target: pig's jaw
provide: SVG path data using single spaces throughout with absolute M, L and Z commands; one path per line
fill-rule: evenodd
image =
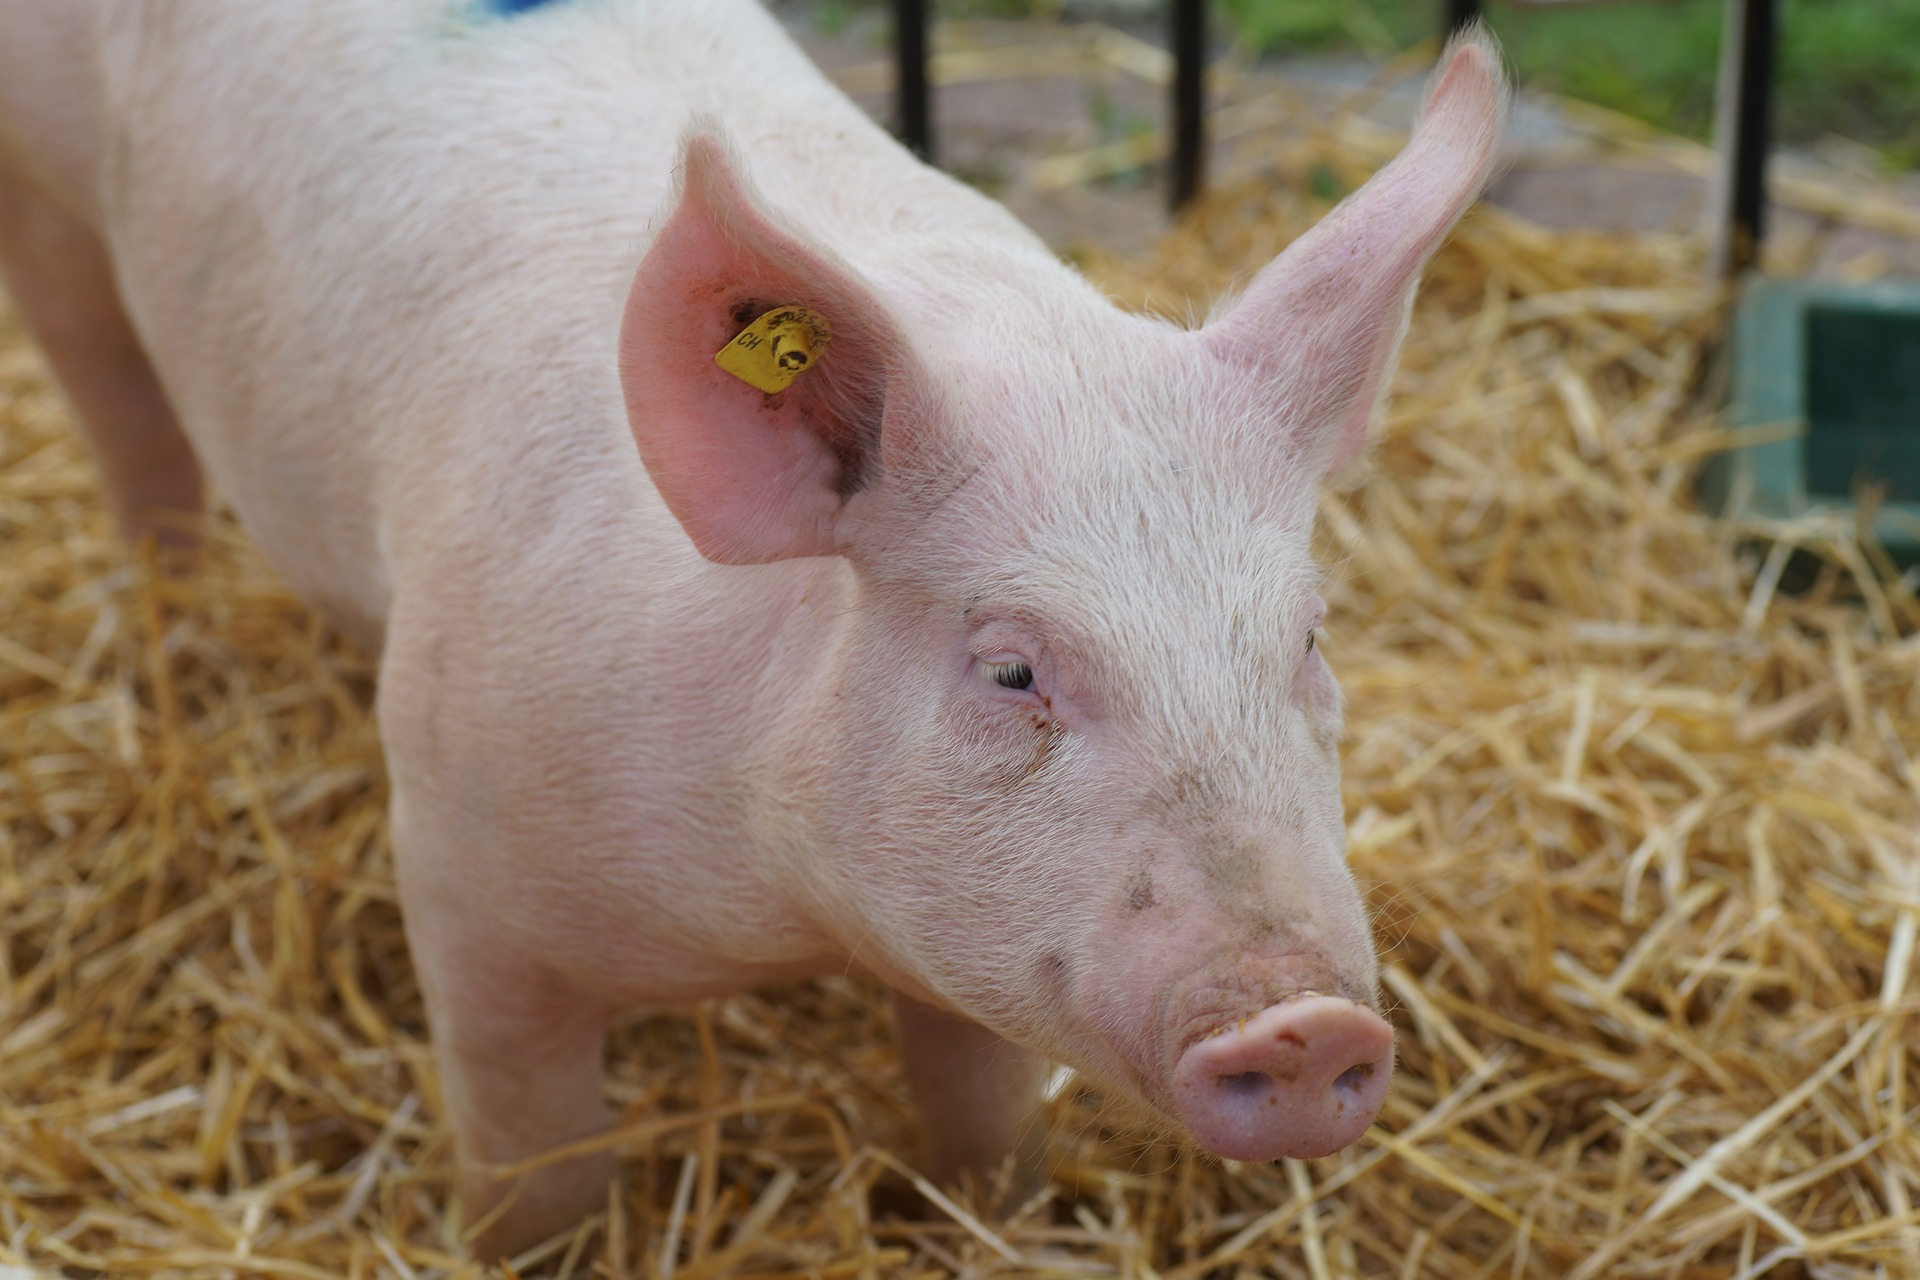
M 1106 942 L 1053 938 L 1017 992 L 975 974 L 938 974 L 928 963 L 933 947 L 899 952 L 887 945 L 889 931 L 864 918 L 856 893 L 819 869 L 843 862 L 835 835 L 787 812 L 779 842 L 793 845 L 789 867 L 812 866 L 810 883 L 785 885 L 797 911 L 811 920 L 831 959 L 812 965 L 812 971 L 858 970 L 926 1005 L 954 1009 L 1021 1043 L 1081 1069 L 1125 1109 L 1221 1158 L 1251 1161 L 1329 1156 L 1362 1137 L 1385 1101 L 1393 1069 L 1393 1031 L 1377 1012 L 1374 958 L 1357 898 L 1345 929 L 1324 912 L 1283 945 L 1209 944 L 1207 940 L 1233 931 L 1203 911 L 1162 932 L 1133 921 L 1093 928 Z M 1174 956 L 1208 957 L 1182 977 L 1168 972 Z

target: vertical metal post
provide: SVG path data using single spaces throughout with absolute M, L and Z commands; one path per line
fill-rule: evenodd
M 1450 37 L 1478 18 L 1481 12 L 1480 0 L 1444 0 L 1445 16 L 1445 36 Z
M 1724 208 L 1719 262 L 1725 275 L 1734 275 L 1758 263 L 1764 230 L 1767 161 L 1770 144 L 1777 9 L 1777 0 L 1728 0 L 1724 28 L 1719 120 Z
M 930 162 L 934 160 L 928 67 L 928 0 L 894 0 L 896 78 L 896 107 L 899 136 L 916 155 Z
M 1176 214 L 1199 194 L 1204 178 L 1205 12 L 1206 0 L 1173 0 L 1171 7 L 1171 40 L 1176 64 L 1172 88 L 1173 150 L 1168 206 Z

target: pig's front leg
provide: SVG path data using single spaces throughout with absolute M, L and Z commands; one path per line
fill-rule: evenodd
M 499 1178 L 494 1171 L 608 1127 L 611 1119 L 603 1096 L 603 1058 L 608 1009 L 514 947 L 487 923 L 489 910 L 460 885 L 452 850 L 436 847 L 434 832 L 409 819 L 397 794 L 394 815 L 396 858 L 409 947 L 424 997 L 448 1122 L 456 1139 L 464 1217 L 469 1227 L 488 1221 L 470 1244 L 475 1257 L 486 1262 L 519 1251 L 603 1206 L 617 1163 L 608 1152 L 546 1165 L 518 1177 Z
M 200 467 L 122 306 L 112 264 L 98 236 L 48 198 L 29 189 L 23 180 L 0 173 L 0 270 L 18 306 L 44 348 L 102 469 L 106 496 L 122 532 L 132 539 L 151 533 L 163 544 L 191 544 L 203 499 Z
M 1039 1184 L 1048 1123 L 1041 1105 L 1048 1064 L 1042 1059 L 969 1020 L 895 993 L 895 1019 L 907 1080 L 922 1120 L 927 1152 L 927 1172 L 939 1182 L 952 1183 L 965 1173 L 984 1191 L 993 1187 L 1009 1156 L 1015 1161 L 1003 1207 L 1010 1207 Z

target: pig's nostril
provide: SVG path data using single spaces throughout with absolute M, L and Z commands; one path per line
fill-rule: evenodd
M 1352 1092 L 1362 1089 L 1374 1073 L 1374 1065 L 1370 1063 L 1359 1063 L 1349 1068 L 1338 1076 L 1333 1083 L 1335 1089 Z
M 1238 1095 L 1248 1095 L 1270 1088 L 1274 1083 L 1272 1077 L 1266 1073 L 1257 1071 L 1247 1071 L 1242 1073 L 1222 1075 L 1218 1079 L 1219 1086 L 1226 1092 Z

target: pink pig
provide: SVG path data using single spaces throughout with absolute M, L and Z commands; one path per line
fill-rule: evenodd
M 1338 687 L 1313 642 L 1323 611 L 1308 547 L 1322 478 L 1357 453 L 1387 382 L 1421 265 L 1487 180 L 1504 116 L 1504 81 L 1491 40 L 1472 34 L 1450 48 L 1408 149 L 1195 332 L 1118 310 L 992 201 L 914 160 L 838 92 L 749 0 L 561 0 L 518 13 L 477 0 L 339 0 L 299 4 L 0 0 L 0 242 L 10 287 L 75 402 L 125 527 L 177 534 L 208 477 L 293 585 L 340 627 L 377 650 L 400 893 L 433 1032 L 470 1221 L 507 1202 L 477 1247 L 492 1254 L 556 1228 L 603 1200 L 610 1156 L 547 1165 L 509 1189 L 491 1170 L 603 1128 L 602 1037 L 614 1015 L 854 967 L 895 990 L 902 1051 L 937 1175 L 1038 1158 L 1034 1109 L 1048 1060 L 1070 1064 L 1152 1122 L 1232 1160 L 1324 1156 L 1358 1139 L 1383 1104 L 1393 1062 L 1365 912 L 1344 858 Z M 761 312 L 787 305 L 817 312 L 833 337 L 788 390 L 764 393 L 717 367 L 714 355 Z

